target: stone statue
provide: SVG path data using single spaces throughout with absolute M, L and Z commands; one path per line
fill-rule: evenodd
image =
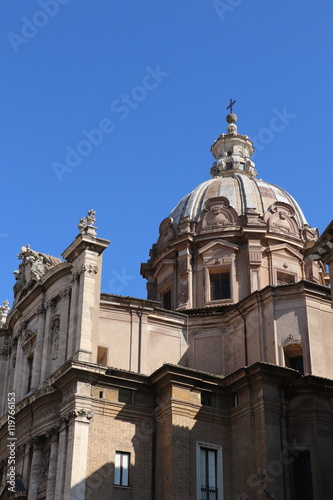
M 96 216 L 95 218 L 96 211 L 92 209 L 88 211 L 87 216 L 80 219 L 78 225 L 79 230 L 81 234 L 87 234 L 96 235 L 96 227 L 95 229 L 94 224 L 96 221 Z
M 96 218 L 95 216 L 96 212 L 92 209 L 90 210 L 89 210 L 86 218 L 88 227 L 89 226 L 93 226 L 96 220 Z
M 9 302 L 9 301 L 7 300 L 3 301 L 3 306 L 0 306 L 0 325 L 6 323 L 6 318 L 10 310 L 9 303 Z
M 47 255 L 43 253 L 32 250 L 29 244 L 21 248 L 17 258 L 22 260 L 17 270 L 13 271 L 16 281 L 14 288 L 14 296 L 16 297 L 17 293 L 26 286 L 32 285 L 35 282 L 40 280 L 48 270 L 63 262 L 60 258 Z

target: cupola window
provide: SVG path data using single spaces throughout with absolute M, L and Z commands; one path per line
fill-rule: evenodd
M 164 309 L 172 310 L 171 309 L 171 289 L 170 289 L 164 293 L 162 297 L 162 305 Z
M 98 346 L 97 355 L 97 364 L 104 366 L 107 366 L 107 360 L 108 350 L 106 347 Z
M 279 271 L 277 271 L 277 284 L 278 286 L 283 285 L 287 285 L 295 283 L 295 275 Z
M 231 299 L 230 272 L 226 270 L 221 272 L 215 273 L 210 272 L 210 299 L 212 300 Z
M 304 374 L 304 365 L 303 352 L 301 344 L 290 344 L 284 347 L 285 365 L 288 367 L 298 371 L 302 374 Z

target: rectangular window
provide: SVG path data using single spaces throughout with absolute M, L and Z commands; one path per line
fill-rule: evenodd
M 302 346 L 299 344 L 290 344 L 284 347 L 285 365 L 285 366 L 289 367 L 298 371 L 302 374 L 304 374 L 304 362 Z
M 311 459 L 309 451 L 305 451 L 300 454 L 295 460 L 292 466 L 293 486 L 293 500 L 314 500 L 312 476 L 311 463 Z
M 207 391 L 201 391 L 201 404 L 206 406 L 215 407 L 216 405 L 215 398 L 215 394 L 211 392 Z
M 107 358 L 108 350 L 106 347 L 98 346 L 97 353 L 97 364 L 104 366 L 107 366 Z
M 121 486 L 129 486 L 129 475 L 130 457 L 130 453 L 117 451 L 115 457 L 115 464 L 114 481 L 114 485 Z
M 29 393 L 31 388 L 32 377 L 33 365 L 33 356 L 31 356 L 27 358 L 28 366 L 28 380 L 27 393 Z
M 217 491 L 217 451 L 215 450 L 204 448 L 200 448 L 200 462 L 201 484 L 201 500 L 218 500 Z
M 108 351 L 107 347 L 103 347 L 99 345 L 98 347 L 97 345 L 97 363 L 98 365 L 107 366 L 108 364 Z
M 210 284 L 211 300 L 231 299 L 230 275 L 229 271 L 225 271 L 220 273 L 210 273 Z
M 163 294 L 163 298 L 162 303 L 164 309 L 172 310 L 171 309 L 171 289 L 169 290 Z
M 277 272 L 277 286 L 283 285 L 287 285 L 295 283 L 295 277 L 294 275 L 278 271 Z
M 208 443 L 198 442 L 196 443 L 197 471 L 197 493 L 196 500 L 222 500 L 223 496 L 223 484 L 222 477 L 223 479 L 222 464 L 222 447 L 218 445 Z
M 301 356 L 299 357 L 291 358 L 289 362 L 289 364 L 290 368 L 291 368 L 298 371 L 302 374 L 304 374 L 304 366 L 303 357 Z
M 128 404 L 132 404 L 133 397 L 133 392 L 131 389 L 123 388 L 119 388 L 118 393 L 118 401 L 124 403 Z

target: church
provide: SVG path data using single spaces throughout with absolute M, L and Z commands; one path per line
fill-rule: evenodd
M 0 308 L 0 500 L 24 498 L 30 500 L 91 500 L 97 498 L 115 500 L 278 500 L 329 500 L 333 490 L 333 316 L 331 288 L 333 281 L 333 221 L 319 238 L 318 230 L 309 226 L 300 206 L 284 189 L 258 178 L 252 156 L 255 148 L 248 136 L 238 133 L 237 116 L 231 110 L 226 119 L 228 129 L 217 138 L 210 149 L 215 159 L 210 171 L 211 178 L 186 195 L 160 224 L 158 241 L 152 245 L 147 262 L 141 265 L 141 274 L 147 281 L 147 300 L 101 292 L 102 257 L 110 242 L 97 234 L 95 210 L 90 210 L 78 223 L 78 234 L 60 256 L 50 256 L 27 245 L 21 248 L 19 270 L 15 271 L 14 298 L 12 308 L 6 300 Z

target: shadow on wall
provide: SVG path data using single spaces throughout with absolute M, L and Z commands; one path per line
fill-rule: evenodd
M 92 500 L 107 498 L 113 500 L 218 500 L 229 498 L 236 500 L 250 500 L 255 496 L 270 498 L 286 498 L 314 500 L 313 491 L 319 470 L 326 471 L 332 459 L 332 445 L 325 443 L 318 456 L 312 448 L 314 443 L 327 425 L 314 428 L 308 418 L 320 409 L 314 409 L 316 395 L 309 396 L 312 401 L 309 409 L 309 397 L 293 391 L 283 400 L 288 408 L 287 414 L 283 409 L 283 401 L 276 398 L 275 415 L 267 405 L 272 405 L 272 398 L 264 396 L 270 388 L 269 384 L 247 403 L 235 401 L 230 392 L 224 389 L 217 394 L 216 399 L 205 399 L 206 404 L 194 405 L 176 398 L 160 401 L 155 413 L 150 418 L 138 419 L 135 425 L 135 434 L 126 441 L 126 436 L 116 432 L 116 437 L 108 443 L 110 461 L 99 468 L 82 483 L 73 488 L 71 494 L 71 500 Z M 126 422 L 133 424 L 133 418 L 129 420 L 130 405 L 126 405 L 110 423 L 117 429 Z M 101 440 L 94 445 L 101 450 L 106 441 Z M 308 478 L 306 492 L 303 487 L 305 472 Z M 331 485 L 331 479 L 327 479 L 326 488 Z M 302 418 L 305 412 L 307 422 Z

